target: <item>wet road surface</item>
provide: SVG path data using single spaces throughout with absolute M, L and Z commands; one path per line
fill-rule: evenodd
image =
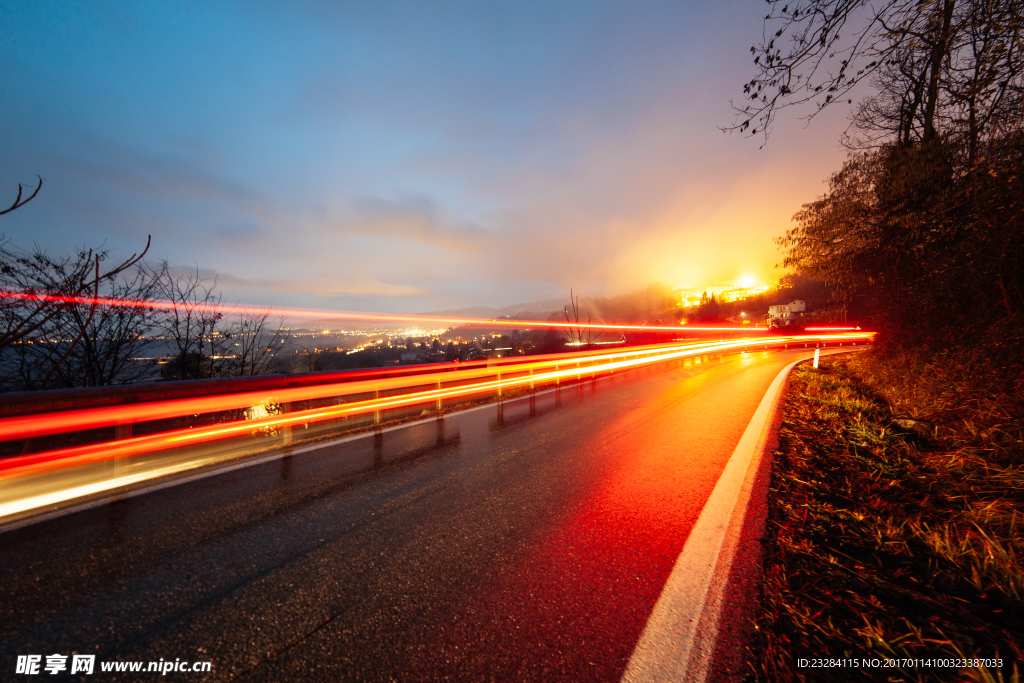
M 505 403 L 500 415 L 495 405 L 333 445 L 0 534 L 0 679 L 30 679 L 14 675 L 17 655 L 96 654 L 96 673 L 81 680 L 418 681 L 617 681 L 690 529 L 771 380 L 798 352 L 770 352 L 646 369 L 552 392 Z M 99 663 L 162 660 L 211 661 L 211 673 L 102 674 Z

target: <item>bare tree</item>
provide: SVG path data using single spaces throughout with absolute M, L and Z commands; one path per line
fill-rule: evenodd
M 728 129 L 761 133 L 767 138 L 776 115 L 785 107 L 807 104 L 813 108 L 808 117 L 837 102 L 854 103 L 850 93 L 857 84 L 868 80 L 876 89 L 854 115 L 854 126 L 862 131 L 888 133 L 874 138 L 904 146 L 917 142 L 930 143 L 938 138 L 943 124 L 951 130 L 960 129 L 976 143 L 982 134 L 1006 116 L 1020 115 L 1015 105 L 1021 89 L 1022 63 L 1022 0 L 885 0 L 871 3 L 866 0 L 769 0 L 762 43 L 751 48 L 757 73 L 744 87 L 744 103 L 735 107 L 739 117 Z
M 220 295 L 215 292 L 216 278 L 202 278 L 197 265 L 194 272 L 175 274 L 165 260 L 157 268 L 158 290 L 166 308 L 157 326 L 171 343 L 174 354 L 173 360 L 166 367 L 164 373 L 166 378 L 183 380 L 216 377 L 221 372 L 223 364 L 216 362 L 226 349 L 227 339 L 216 329 L 223 316 L 220 310 Z
M 298 350 L 296 352 L 296 364 L 303 372 L 318 372 L 333 369 L 336 364 L 337 354 L 330 352 L 325 349 L 309 348 L 302 345 L 296 345 Z
M 38 183 L 31 195 L 22 200 L 23 186 L 19 184 L 16 198 L 10 207 L 0 211 L 0 216 L 11 212 L 26 204 L 37 196 L 43 184 L 43 179 L 38 175 Z
M 35 343 L 19 347 L 23 351 L 32 350 L 37 357 L 45 358 L 44 367 L 49 367 L 40 388 L 88 386 L 103 386 L 143 379 L 149 372 L 152 366 L 139 360 L 136 355 L 152 341 L 147 335 L 155 325 L 155 314 L 152 305 L 157 283 L 149 270 L 138 267 L 108 282 L 102 297 L 102 304 L 68 307 L 62 313 L 65 328 L 76 334 L 77 342 L 57 357 L 61 345 Z
M 966 140 L 969 164 L 974 165 L 983 140 L 997 138 L 1019 129 L 1024 121 L 1022 102 L 1024 95 L 1024 1 L 964 0 L 960 6 L 962 28 L 957 34 L 958 40 L 950 46 L 950 53 L 943 81 L 947 126 Z
M 148 238 L 145 249 L 109 269 L 101 266 L 110 257 L 107 251 L 81 248 L 74 257 L 52 257 L 37 245 L 32 252 L 25 252 L 7 243 L 0 244 L 0 363 L 3 387 L 8 390 L 42 389 L 58 386 L 91 386 L 124 381 L 134 351 L 145 331 L 149 313 L 147 302 L 152 293 L 137 265 L 151 244 Z
M 269 330 L 265 324 L 274 311 L 269 307 L 242 310 L 232 325 L 229 334 L 233 341 L 234 357 L 231 363 L 232 374 L 240 376 L 250 376 L 267 374 L 276 355 L 290 339 L 290 332 L 284 325 L 285 316 L 279 316 L 276 329 Z
M 575 296 L 571 288 L 570 293 L 570 303 L 573 313 L 571 318 L 567 306 L 562 309 L 568 326 L 565 331 L 565 335 L 568 343 L 574 346 L 588 346 L 596 341 L 600 334 L 595 337 L 590 326 L 593 317 L 588 312 L 587 325 L 581 325 L 580 320 L 579 296 Z M 586 326 L 586 333 L 582 330 Z
M 78 383 L 85 386 L 102 386 L 133 381 L 145 378 L 151 370 L 151 364 L 140 361 L 136 356 L 153 342 L 148 334 L 155 328 L 157 312 L 151 307 L 159 284 L 149 269 L 137 267 L 109 281 L 108 302 L 93 313 L 91 323 L 87 326 L 78 349 L 72 357 L 73 362 L 67 374 L 81 378 Z M 76 327 L 81 330 L 84 322 L 81 308 L 73 309 Z
M 101 286 L 139 263 L 150 247 L 150 239 L 148 235 L 145 248 L 109 270 L 102 271 L 100 264 L 109 258 L 109 251 L 83 248 L 73 257 L 61 258 L 51 257 L 37 245 L 32 252 L 25 252 L 5 242 L 0 243 L 0 352 L 13 344 L 19 343 L 37 333 L 69 307 L 95 304 Z

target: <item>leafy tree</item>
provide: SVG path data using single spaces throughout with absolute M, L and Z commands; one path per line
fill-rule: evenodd
M 809 105 L 810 116 L 842 100 L 851 105 L 854 86 L 871 86 L 867 96 L 855 106 L 845 143 L 857 150 L 831 179 L 827 193 L 796 213 L 794 227 L 778 240 L 787 267 L 824 283 L 834 306 L 859 306 L 862 315 L 873 315 L 886 344 L 947 348 L 974 345 L 982 356 L 1000 357 L 1005 376 L 1024 378 L 1024 343 L 1008 344 L 1005 339 L 1024 339 L 1024 187 L 1019 170 L 1024 162 L 1024 0 L 797 0 L 791 3 L 769 0 L 763 41 L 752 49 L 757 74 L 744 86 L 745 98 L 733 129 L 768 135 L 776 115 L 787 106 Z
M 855 154 L 831 180 L 827 195 L 807 205 L 795 216 L 796 225 L 777 241 L 785 254 L 783 264 L 824 281 L 839 303 L 847 306 L 859 302 L 874 310 L 891 341 L 928 345 L 960 345 L 1000 323 L 1020 325 L 1024 303 L 1024 182 L 1018 169 L 1024 167 L 1024 131 L 986 143 L 972 163 L 963 144 L 948 143 L 903 149 L 888 145 L 875 152 Z
M 720 304 L 714 296 L 709 296 L 705 290 L 702 295 L 696 311 L 693 316 L 693 320 L 698 322 L 702 321 L 707 322 L 720 320 L 722 316 L 722 309 Z

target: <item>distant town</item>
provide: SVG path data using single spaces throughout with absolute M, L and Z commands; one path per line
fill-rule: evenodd
M 525 303 L 517 313 L 493 317 L 504 325 L 488 327 L 485 322 L 460 326 L 338 326 L 334 320 L 310 321 L 283 328 L 284 342 L 276 349 L 267 373 L 294 373 L 328 371 L 413 364 L 477 360 L 562 351 L 572 347 L 600 345 L 625 345 L 651 334 L 575 331 L 573 325 L 577 321 L 568 305 L 561 311 L 530 311 Z M 593 322 L 653 325 L 679 325 L 681 329 L 689 322 L 726 323 L 764 329 L 770 324 L 769 313 L 774 296 L 782 296 L 787 292 L 805 296 L 810 283 L 791 278 L 775 288 L 740 280 L 716 283 L 708 287 L 672 289 L 659 285 L 616 297 L 580 299 L 579 307 L 583 323 L 590 314 Z M 154 365 L 147 379 L 159 379 L 161 366 L 174 362 L 174 339 L 150 335 L 144 348 L 149 352 L 136 360 Z M 524 323 L 538 320 L 565 323 L 565 327 L 537 328 Z M 511 320 L 524 320 L 522 329 L 509 329 L 506 323 Z M 826 316 L 834 317 L 834 311 L 825 311 Z M 227 348 L 224 359 L 232 357 Z

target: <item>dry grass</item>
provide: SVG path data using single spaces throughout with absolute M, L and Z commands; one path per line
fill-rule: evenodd
M 752 681 L 949 681 L 1019 681 L 1024 655 L 1024 463 L 1020 396 L 984 393 L 954 364 L 927 364 L 913 358 L 859 354 L 825 360 L 819 372 L 802 365 L 794 373 L 784 406 L 779 448 L 774 457 L 761 613 L 755 623 L 756 635 L 750 655 Z M 943 668 L 927 667 L 818 669 L 798 668 L 798 658 L 1003 658 L 1003 668 Z M 936 437 L 909 434 L 892 421 L 905 416 L 935 424 Z

